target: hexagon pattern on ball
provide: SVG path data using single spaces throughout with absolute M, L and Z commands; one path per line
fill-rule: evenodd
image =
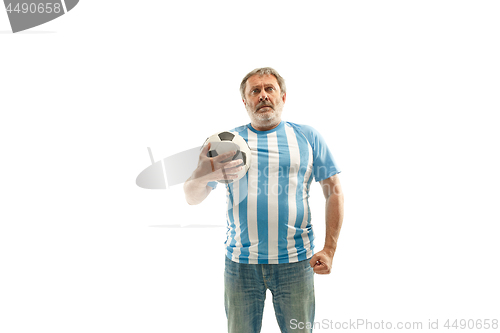
M 217 181 L 220 183 L 228 184 L 238 180 L 244 177 L 250 167 L 251 155 L 250 149 L 246 141 L 240 135 L 225 131 L 214 134 L 206 139 L 203 145 L 204 148 L 209 143 L 211 143 L 211 147 L 207 155 L 209 157 L 214 157 L 233 150 L 237 151 L 235 155 L 224 160 L 223 163 L 232 160 L 242 159 L 243 161 L 242 165 L 246 167 L 238 173 L 238 177 L 235 179 L 227 180 L 223 179 Z

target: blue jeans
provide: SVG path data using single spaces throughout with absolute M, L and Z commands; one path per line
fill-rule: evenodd
M 263 312 L 267 289 L 271 290 L 276 318 L 282 333 L 295 332 L 312 332 L 312 329 L 299 329 L 299 327 L 306 327 L 308 322 L 313 323 L 315 311 L 314 280 L 314 273 L 309 263 L 309 259 L 294 263 L 274 264 L 245 264 L 237 263 L 225 257 L 224 283 L 225 287 L 225 308 L 229 333 L 259 333 L 261 329 Z

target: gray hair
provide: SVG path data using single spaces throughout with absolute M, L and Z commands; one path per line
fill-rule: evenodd
M 262 67 L 264 68 L 259 68 L 255 69 L 247 74 L 243 79 L 240 85 L 240 93 L 243 99 L 246 100 L 245 95 L 246 83 L 249 78 L 254 75 L 260 75 L 258 76 L 267 75 L 271 75 L 275 76 L 279 85 L 282 97 L 286 92 L 285 80 L 282 78 L 276 70 L 270 67 Z

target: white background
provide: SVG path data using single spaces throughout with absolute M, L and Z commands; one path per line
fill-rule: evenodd
M 331 275 L 316 277 L 316 320 L 340 322 L 365 318 L 373 322 L 422 321 L 426 329 L 429 319 L 438 320 L 441 328 L 446 319 L 499 319 L 499 188 L 498 125 L 500 74 L 500 5 L 495 1 L 352 1 L 336 2 L 256 1 L 252 2 L 190 1 L 82 1 L 68 15 L 22 33 L 12 34 L 5 11 L 0 10 L 0 143 L 1 147 L 0 182 L 0 332 L 224 332 L 223 275 L 225 228 L 224 194 L 221 186 L 200 206 L 187 206 L 180 185 L 167 190 L 147 190 L 136 187 L 135 177 L 151 163 L 146 147 L 151 147 L 156 160 L 202 144 L 208 135 L 249 122 L 239 95 L 239 82 L 248 71 L 261 66 L 275 67 L 286 80 L 288 89 L 283 119 L 316 127 L 325 138 L 342 170 L 340 177 L 345 194 L 345 218 Z M 318 251 L 324 239 L 324 200 L 317 184 L 313 184 L 310 197 Z M 278 332 L 270 295 L 267 297 L 262 332 Z

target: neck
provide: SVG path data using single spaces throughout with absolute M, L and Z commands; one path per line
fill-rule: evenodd
M 281 119 L 279 122 L 273 125 L 272 124 L 266 125 L 258 125 L 254 123 L 251 123 L 252 127 L 257 130 L 260 131 L 267 131 L 275 128 L 281 123 Z

